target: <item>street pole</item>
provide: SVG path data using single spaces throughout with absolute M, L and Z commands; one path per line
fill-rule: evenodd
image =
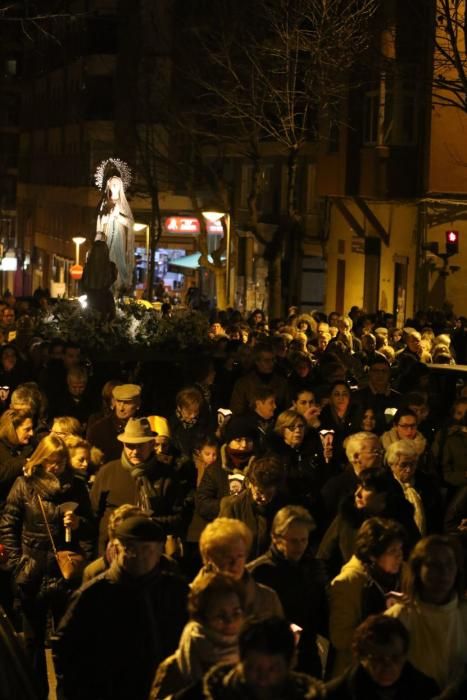
M 231 242 L 231 223 L 230 214 L 226 213 L 224 216 L 225 220 L 226 232 L 226 303 L 228 308 L 230 305 L 230 291 L 231 285 L 230 264 Z

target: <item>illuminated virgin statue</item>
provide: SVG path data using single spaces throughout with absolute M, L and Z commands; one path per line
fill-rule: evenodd
M 116 264 L 118 274 L 114 289 L 117 294 L 127 293 L 133 288 L 134 248 L 135 243 L 133 227 L 134 221 L 131 209 L 126 198 L 125 192 L 131 181 L 131 172 L 127 164 L 119 159 L 110 158 L 101 162 L 96 171 L 95 180 L 97 185 L 102 192 L 102 198 L 98 206 L 97 219 L 97 234 L 104 234 L 109 251 L 110 260 Z

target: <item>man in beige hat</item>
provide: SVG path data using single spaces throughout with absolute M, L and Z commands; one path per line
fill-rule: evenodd
M 122 384 L 113 388 L 112 393 L 112 413 L 91 424 L 87 432 L 86 438 L 92 445 L 100 449 L 104 454 L 104 463 L 113 460 L 120 458 L 122 447 L 117 436 L 124 431 L 128 419 L 136 416 L 140 408 L 141 402 L 141 386 L 134 384 Z
M 120 456 L 104 465 L 98 472 L 90 493 L 92 506 L 99 524 L 99 553 L 103 554 L 105 549 L 109 517 L 113 510 L 123 504 L 131 504 L 139 507 L 145 512 L 151 512 L 155 521 L 161 521 L 166 527 L 166 534 L 172 534 L 170 523 L 175 527 L 174 505 L 177 494 L 177 488 L 172 467 L 159 461 L 155 452 L 155 441 L 156 433 L 152 430 L 148 418 L 129 417 L 122 433 L 117 436 L 120 447 Z

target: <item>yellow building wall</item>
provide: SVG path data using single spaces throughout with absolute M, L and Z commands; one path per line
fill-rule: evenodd
M 427 191 L 431 193 L 467 193 L 467 115 L 457 109 L 445 107 L 435 107 L 432 112 L 431 133 L 430 153 Z
M 392 313 L 394 298 L 394 279 L 395 263 L 407 258 L 406 316 L 411 316 L 414 310 L 415 290 L 416 245 L 418 217 L 416 205 L 411 203 L 375 202 L 368 202 L 370 207 L 390 236 L 390 243 L 387 247 L 382 241 L 381 248 L 380 272 L 378 308 Z M 364 286 L 365 266 L 364 241 L 361 237 L 357 237 L 334 203 L 331 210 L 330 232 L 327 248 L 327 270 L 326 309 L 328 313 L 336 308 L 337 260 L 345 260 L 346 264 L 344 299 L 344 311 L 348 311 L 353 305 L 364 307 Z M 363 213 L 351 199 L 343 199 L 344 204 L 364 230 L 366 235 L 376 235 Z

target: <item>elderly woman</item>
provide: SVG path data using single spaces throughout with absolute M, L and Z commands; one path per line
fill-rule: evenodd
M 282 606 L 276 593 L 268 587 L 256 582 L 252 576 L 245 568 L 252 542 L 252 534 L 248 527 L 240 521 L 235 519 L 221 517 L 208 524 L 201 534 L 199 544 L 203 567 L 195 580 L 204 575 L 208 571 L 218 571 L 230 575 L 234 580 L 242 582 L 245 588 L 245 615 L 264 616 L 283 615 Z
M 336 652 L 333 669 L 333 678 L 344 671 L 351 662 L 351 646 L 353 634 L 356 628 L 368 615 L 385 611 L 390 592 L 401 591 L 400 574 L 404 556 L 403 548 L 405 536 L 402 526 L 394 521 L 374 517 L 365 521 L 358 531 L 355 543 L 354 554 L 331 584 L 330 595 L 330 640 Z
M 277 592 L 288 620 L 302 629 L 298 646 L 297 670 L 310 674 L 316 677 L 321 677 L 322 669 L 317 646 L 317 633 L 327 636 L 328 611 L 327 594 L 327 577 L 322 563 L 312 555 L 309 549 L 309 535 L 317 526 L 307 510 L 299 506 L 287 506 L 278 511 L 273 521 L 271 531 L 272 544 L 267 553 L 246 566 L 257 582 L 268 586 Z
M 399 619 L 410 633 L 409 660 L 417 669 L 434 679 L 442 689 L 459 680 L 465 672 L 465 664 L 467 657 L 467 604 L 464 597 L 465 593 L 461 552 L 455 542 L 448 537 L 433 535 L 421 540 L 412 551 L 408 565 L 408 574 L 404 583 L 404 590 L 408 599 L 394 605 L 386 611 L 387 615 Z
M 330 520 L 337 514 L 339 506 L 343 498 L 353 493 L 357 485 L 359 473 L 365 469 L 381 466 L 383 452 L 379 438 L 376 434 L 366 431 L 362 431 L 351 435 L 344 442 L 345 453 L 347 462 L 342 472 L 332 477 L 325 483 L 321 493 L 326 514 Z
M 33 451 L 32 441 L 33 435 L 33 418 L 30 411 L 9 409 L 2 416 L 0 420 L 0 512 L 12 485 L 17 477 L 21 475 L 27 459 Z
M 442 528 L 442 508 L 440 492 L 435 482 L 425 473 L 417 469 L 419 454 L 413 440 L 403 439 L 390 444 L 385 455 L 386 464 L 390 467 L 394 477 L 401 487 L 407 501 L 414 506 L 414 519 L 421 536 L 425 536 L 429 532 L 440 532 Z
M 289 503 L 306 506 L 317 518 L 316 508 L 320 508 L 317 498 L 319 486 L 322 481 L 322 473 L 323 461 L 320 455 L 309 445 L 305 446 L 304 441 L 307 426 L 305 418 L 295 410 L 290 409 L 283 412 L 278 416 L 270 443 L 270 449 L 284 465 L 286 472 L 286 485 Z
M 35 672 L 41 687 L 41 697 L 47 698 L 48 687 L 44 648 L 48 615 L 50 611 L 57 622 L 63 613 L 75 581 L 65 581 L 60 572 L 48 534 L 46 519 L 57 550 L 72 550 L 92 553 L 94 528 L 90 501 L 86 487 L 67 466 L 67 449 L 60 439 L 51 435 L 43 438 L 27 463 L 24 475 L 18 478 L 10 491 L 0 525 L 0 536 L 8 555 L 8 566 L 13 575 L 14 581 L 20 600 L 26 646 L 31 655 Z

